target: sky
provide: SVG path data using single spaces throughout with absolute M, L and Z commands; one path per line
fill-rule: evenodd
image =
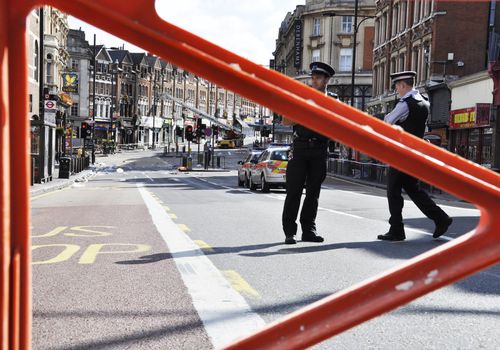
M 156 8 L 160 16 L 165 20 L 250 60 L 260 65 L 268 65 L 274 51 L 280 25 L 288 12 L 293 12 L 297 5 L 304 4 L 306 0 L 176 0 L 156 0 Z M 124 41 L 70 16 L 69 25 L 71 29 L 82 29 L 86 34 L 86 39 L 92 46 L 94 32 L 97 38 L 97 44 L 103 44 L 109 47 L 125 45 L 125 49 L 135 52 L 139 52 L 143 50 Z

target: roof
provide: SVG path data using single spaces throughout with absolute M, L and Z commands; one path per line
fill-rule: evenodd
M 145 56 L 145 53 L 130 53 L 130 55 L 135 66 L 136 65 L 140 65 L 142 63 Z M 144 63 L 146 63 L 145 61 Z
M 155 68 L 156 63 L 158 59 L 158 57 L 151 55 L 146 55 L 145 58 L 146 62 L 151 68 Z
M 123 60 L 126 56 L 128 52 L 127 50 L 108 50 L 108 52 L 112 60 L 112 62 L 115 62 L 116 60 L 120 63 L 122 63 Z

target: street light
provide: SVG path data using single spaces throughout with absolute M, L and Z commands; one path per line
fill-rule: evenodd
M 111 137 L 111 141 L 114 142 L 113 127 L 113 115 L 116 111 L 117 110 L 118 88 L 117 83 L 118 85 L 118 79 L 119 63 L 117 59 L 115 59 L 115 62 L 111 63 L 111 94 L 112 94 L 111 98 L 110 121 L 110 129 L 109 136 Z
M 357 35 L 361 23 L 368 19 L 374 18 L 377 16 L 362 16 L 363 18 L 358 24 L 358 1 L 360 0 L 355 0 L 354 13 L 354 22 L 353 45 L 352 59 L 351 72 L 351 106 L 354 106 L 355 86 L 355 77 L 356 57 Z M 334 12 L 326 12 L 322 15 L 324 16 L 334 17 L 338 15 Z M 331 36 L 330 39 L 330 56 L 331 54 L 331 48 L 333 45 L 333 41 Z

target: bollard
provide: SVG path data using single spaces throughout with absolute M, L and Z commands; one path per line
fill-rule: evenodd
M 59 161 L 59 178 L 64 178 L 68 179 L 70 177 L 71 167 L 71 158 L 67 157 L 61 157 Z
M 216 156 L 217 160 L 217 168 L 218 168 L 222 167 L 219 165 L 221 165 L 220 160 L 221 160 L 221 156 L 219 155 Z
M 187 162 L 186 166 L 188 170 L 192 170 L 192 158 L 191 153 L 187 158 Z
M 183 167 L 187 167 L 187 158 L 186 156 L 182 156 L 182 165 Z

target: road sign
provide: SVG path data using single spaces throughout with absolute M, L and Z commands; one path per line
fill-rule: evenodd
M 57 101 L 53 100 L 45 100 L 44 103 L 44 120 L 45 124 L 55 125 L 56 123 Z

